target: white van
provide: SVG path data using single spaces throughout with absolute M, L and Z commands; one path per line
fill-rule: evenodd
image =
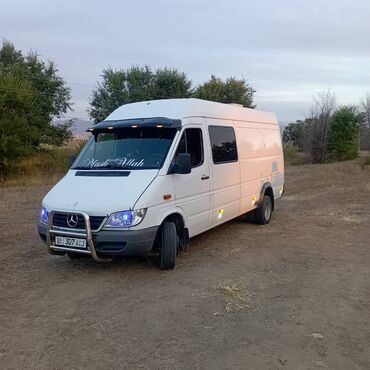
M 98 263 L 119 255 L 139 255 L 155 253 L 160 254 L 160 268 L 173 270 L 178 251 L 187 249 L 190 238 L 236 217 L 251 212 L 256 222 L 260 224 L 269 223 L 276 200 L 282 196 L 284 189 L 284 163 L 279 125 L 274 114 L 236 106 L 194 99 L 169 99 L 128 104 L 117 109 L 102 122 L 89 129 L 92 136 L 67 173 L 50 191 L 43 200 L 38 230 L 41 238 L 47 245 L 49 252 L 53 254 L 66 254 L 73 259 L 87 253 Z

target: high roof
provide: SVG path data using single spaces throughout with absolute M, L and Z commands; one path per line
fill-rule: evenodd
M 235 120 L 277 124 L 277 119 L 274 113 L 265 112 L 247 108 L 231 104 L 218 103 L 194 98 L 184 98 L 180 99 L 168 99 L 147 101 L 134 103 L 123 105 L 111 113 L 105 120 L 106 121 L 127 119 L 157 117 L 166 117 L 172 119 L 182 119 L 190 117 L 204 117 Z

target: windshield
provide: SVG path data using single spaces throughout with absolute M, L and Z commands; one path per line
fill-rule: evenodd
M 157 169 L 161 168 L 163 164 L 176 132 L 174 128 L 153 127 L 133 128 L 119 128 L 113 131 L 108 131 L 95 133 L 76 160 L 71 169 Z

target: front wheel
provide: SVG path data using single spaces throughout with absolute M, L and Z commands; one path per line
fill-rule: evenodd
M 255 213 L 255 219 L 257 224 L 261 224 L 262 225 L 267 224 L 270 222 L 272 215 L 272 201 L 270 196 L 266 195 L 264 195 L 262 202 L 262 204 L 254 211 Z
M 161 270 L 170 270 L 174 269 L 175 265 L 176 257 L 178 246 L 178 238 L 176 226 L 174 222 L 166 221 L 162 224 L 161 231 L 162 243 L 160 265 Z

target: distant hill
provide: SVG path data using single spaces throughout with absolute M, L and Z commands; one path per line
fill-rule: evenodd
M 83 139 L 89 137 L 89 133 L 85 132 L 89 127 L 93 126 L 93 122 L 90 121 L 77 118 L 73 118 L 71 119 L 61 119 L 54 122 L 55 125 L 71 122 L 72 122 L 72 125 L 71 130 L 74 138 L 79 139 Z

